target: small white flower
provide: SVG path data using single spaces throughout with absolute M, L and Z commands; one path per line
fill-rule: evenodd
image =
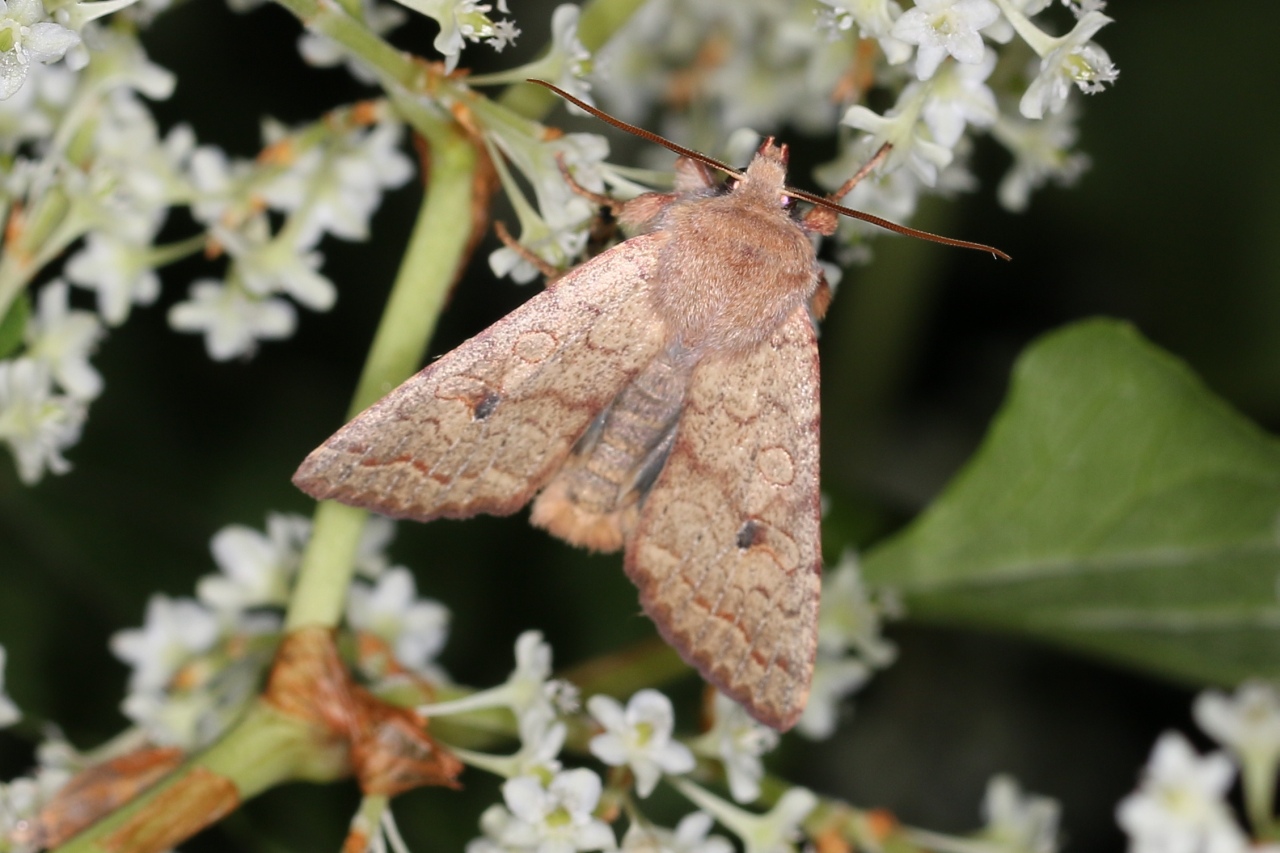
M 389 567 L 390 562 L 386 552 L 396 533 L 395 521 L 382 515 L 370 515 L 365 524 L 357 549 L 355 560 L 357 573 L 369 578 L 376 578 Z
M 529 707 L 542 704 L 567 711 L 573 710 L 577 707 L 576 688 L 566 682 L 550 679 L 552 668 L 552 650 L 539 631 L 525 631 L 516 640 L 516 658 L 517 666 L 506 683 L 512 688 L 513 698 L 512 707 L 519 717 Z
M 121 702 L 121 713 L 136 726 L 147 733 L 148 739 L 159 745 L 178 746 L 189 750 L 198 746 L 200 723 L 209 710 L 210 697 L 203 693 L 180 693 L 154 689 L 133 691 L 127 694 Z
M 585 77 L 591 70 L 591 55 L 578 38 L 579 9 L 577 5 L 565 3 L 555 7 L 551 19 L 552 44 L 543 57 L 527 65 L 495 74 L 479 77 L 480 85 L 531 79 L 545 80 L 580 99 L 590 103 L 590 85 Z M 576 114 L 584 114 L 578 107 L 568 105 L 569 112 Z
M 407 668 L 433 681 L 441 681 L 445 679 L 434 661 L 447 639 L 450 615 L 445 606 L 431 599 L 418 599 L 414 578 L 407 568 L 397 567 L 384 572 L 372 587 L 362 584 L 353 585 L 348 596 L 346 620 L 354 630 L 371 633 L 386 642 L 393 650 L 397 661 Z
M 203 145 L 193 151 L 188 162 L 188 178 L 193 188 L 195 197 L 190 206 L 192 216 L 206 226 L 215 226 L 234 205 L 245 200 L 239 197 L 251 175 L 252 167 L 245 161 L 231 161 L 222 149 L 211 145 Z
M 34 777 L 17 777 L 6 783 L 0 783 L 0 837 L 14 846 L 5 848 L 20 853 L 28 853 L 41 847 L 34 835 L 33 825 L 39 813 L 65 785 L 73 775 L 67 771 L 41 767 Z
M 1199 757 L 1185 738 L 1175 731 L 1161 735 L 1155 746 L 1139 789 L 1122 800 L 1117 807 L 1117 821 L 1130 838 L 1130 850 L 1134 853 L 1244 853 L 1248 848 L 1248 841 L 1224 799 L 1235 775 L 1235 768 L 1222 752 Z
M 955 148 L 967 125 L 987 128 L 997 120 L 998 108 L 995 95 L 985 82 L 997 64 L 995 52 L 987 49 L 982 60 L 975 64 L 954 63 L 944 68 L 934 77 L 928 96 L 921 110 L 921 117 L 938 143 L 948 148 Z
M 902 14 L 900 6 L 892 0 L 819 0 L 848 18 L 841 19 L 837 24 L 846 30 L 857 24 L 860 37 L 876 39 L 890 64 L 898 65 L 908 60 L 912 52 L 910 45 L 892 35 L 894 23 Z
M 797 787 L 789 789 L 780 797 L 774 808 L 764 814 L 752 814 L 737 807 L 684 779 L 674 779 L 673 784 L 698 807 L 708 812 L 724 826 L 742 839 L 746 853 L 795 853 L 795 843 L 801 836 L 800 823 L 818 806 L 818 798 L 809 790 Z
M 1040 119 L 1047 113 L 1057 113 L 1066 103 L 1073 84 L 1086 93 L 1096 93 L 1117 79 L 1119 72 L 1104 49 L 1091 41 L 1095 33 L 1112 20 L 1096 10 L 1085 14 L 1068 34 L 1051 42 L 1052 49 L 1041 53 L 1042 59 L 1039 72 L 1028 88 L 1020 102 L 1019 109 L 1022 115 L 1030 119 Z
M 516 668 L 502 685 L 475 693 L 456 700 L 418 707 L 418 713 L 428 717 L 498 707 L 508 707 L 520 720 L 533 709 L 554 717 L 557 710 L 572 711 L 577 707 L 576 688 L 567 682 L 550 679 L 552 658 L 552 651 L 539 631 L 531 630 L 522 633 L 516 640 Z
M 632 821 L 622 840 L 621 849 L 625 853 L 733 853 L 733 845 L 722 836 L 708 834 L 713 824 L 712 815 L 702 811 L 695 811 L 683 817 L 673 831 L 636 820 Z
M 21 717 L 21 713 L 16 704 L 4 691 L 4 673 L 6 662 L 6 649 L 0 645 L 0 728 L 4 728 L 18 721 Z
M 1001 849 L 1018 853 L 1055 853 L 1059 845 L 1058 824 L 1061 810 L 1059 804 L 1051 798 L 1024 794 L 1012 778 L 1000 774 L 989 781 L 983 804 L 983 811 L 987 824 L 981 834 L 982 838 L 997 842 Z
M 625 708 L 613 698 L 602 695 L 591 696 L 587 704 L 588 711 L 606 730 L 592 739 L 589 745 L 590 751 L 603 762 L 611 766 L 629 765 L 635 776 L 637 793 L 642 799 L 650 794 L 663 774 L 680 774 L 689 772 L 695 765 L 694 757 L 688 748 L 672 738 L 674 714 L 669 698 L 656 690 L 644 689 L 633 695 Z
M 97 206 L 96 217 L 120 239 L 146 246 L 163 223 L 169 207 L 176 199 L 188 197 L 191 193 L 187 178 L 188 161 L 195 148 L 195 133 L 188 124 L 176 125 L 163 140 L 150 107 L 129 89 L 112 91 L 100 108 L 94 128 L 95 155 L 90 168 L 90 182 L 95 189 L 93 201 Z
M 213 235 L 235 261 L 235 274 L 247 290 L 256 297 L 269 296 L 277 292 L 287 294 L 306 307 L 319 311 L 329 311 L 336 299 L 336 289 L 331 281 L 317 271 L 323 263 L 323 257 L 318 251 L 307 251 L 303 242 L 296 243 L 284 233 L 272 237 L 269 233 L 269 224 L 265 216 L 255 216 L 236 231 L 217 227 L 213 228 Z
M 465 763 L 508 779 L 525 776 L 549 779 L 559 772 L 562 766 L 558 756 L 563 747 L 568 727 L 556 718 L 555 712 L 547 706 L 536 705 L 527 709 L 518 719 L 518 723 L 521 745 L 515 754 L 505 756 L 474 752 L 454 746 L 453 750 L 456 756 Z
M 896 647 L 882 636 L 884 615 L 893 615 L 892 606 L 873 599 L 863 583 L 859 562 L 856 553 L 849 551 L 843 554 L 839 563 L 825 573 L 822 592 L 823 604 L 819 614 L 818 641 L 821 650 L 839 655 L 852 649 L 868 664 L 877 668 L 889 665 L 896 657 Z
M 930 138 L 921 116 L 928 92 L 924 84 L 913 84 L 904 89 L 896 105 L 882 117 L 861 104 L 850 107 L 840 122 L 871 134 L 873 150 L 885 142 L 891 143 L 893 147 L 883 167 L 887 173 L 904 164 L 927 186 L 936 186 L 939 170 L 950 164 L 954 156 L 951 150 Z
M 53 133 L 70 97 L 76 75 L 63 65 L 35 65 L 28 68 L 28 83 L 7 100 L 0 100 L 0 150 L 11 157 L 24 143 L 46 139 Z
M 993 127 L 992 135 L 1014 155 L 1014 163 L 997 188 L 997 198 L 1006 209 L 1016 212 L 1024 210 L 1029 203 L 1031 192 L 1051 180 L 1061 186 L 1072 185 L 1089 166 L 1088 156 L 1070 150 L 1078 135 L 1075 123 L 1076 111 L 1069 106 L 1059 112 L 1053 113 L 1036 122 L 1001 116 Z
M 909 168 L 890 171 L 877 170 L 860 181 L 842 203 L 850 207 L 897 222 L 907 222 L 914 215 L 922 189 L 921 180 Z M 841 185 L 873 156 L 875 150 L 870 144 L 874 140 L 865 137 L 848 146 L 837 159 L 822 165 L 815 170 L 815 177 L 823 185 L 833 190 Z M 884 236 L 884 230 L 850 217 L 841 217 L 838 229 L 839 239 L 846 247 L 839 259 L 844 263 L 864 262 L 869 256 L 865 244 L 867 238 Z
M 404 127 L 399 122 L 385 121 L 368 130 L 352 131 L 334 139 L 329 145 L 312 147 L 302 152 L 286 171 L 261 188 L 262 196 L 276 209 L 294 212 L 303 219 L 286 227 L 295 228 L 296 246 L 313 246 L 325 231 L 347 240 L 363 240 L 368 238 L 368 222 L 381 200 L 383 190 L 397 187 L 405 183 L 413 173 L 412 162 L 398 149 Z M 268 127 L 267 143 L 275 142 L 284 132 Z
M 194 656 L 210 650 L 220 635 L 215 614 L 193 599 L 174 599 L 162 594 L 154 594 L 149 601 L 143 628 L 119 631 L 110 638 L 110 648 L 117 657 L 134 668 L 129 683 L 131 692 L 163 689 L 182 665 Z
M 93 51 L 95 68 L 100 75 L 95 82 L 105 90 L 120 88 L 134 90 L 152 100 L 164 100 L 171 96 L 176 86 L 177 79 L 175 74 L 150 61 L 136 33 L 130 29 L 111 27 L 91 27 L 82 32 Z
M 101 323 L 95 315 L 86 311 L 70 310 L 68 305 L 69 287 L 63 280 L 54 280 L 45 285 L 39 295 L 36 315 L 27 324 L 27 355 L 47 365 L 55 380 L 74 398 L 88 401 L 98 396 L 103 386 L 102 376 L 89 364 L 88 355 L 94 351 L 104 332 Z
M 508 780 L 503 786 L 503 796 L 512 818 L 501 831 L 501 844 L 522 848 L 536 849 L 540 853 L 572 853 L 576 851 L 594 851 L 615 849 L 616 840 L 610 827 L 592 815 L 601 794 L 602 786 L 598 775 L 586 769 L 574 769 L 558 773 L 545 788 L 537 777 L 523 776 Z
M 905 43 L 918 45 L 916 72 L 918 79 L 925 80 L 931 78 L 948 53 L 960 62 L 974 64 L 981 61 L 983 53 L 982 38 L 978 31 L 996 21 L 1000 15 L 999 9 L 989 0 L 917 0 L 916 5 L 902 14 L 894 24 L 891 34 Z
M 760 781 L 763 776 L 763 767 L 760 757 L 778 744 L 778 734 L 750 718 L 742 706 L 718 692 L 715 698 L 713 727 L 693 743 L 694 752 L 717 759 L 722 762 L 733 798 L 739 802 L 752 802 L 760 796 Z
M 532 775 L 553 775 L 561 770 L 561 764 L 558 758 L 567 734 L 567 726 L 558 720 L 551 709 L 535 705 L 520 716 L 518 725 L 521 742 L 521 747 L 514 757 L 511 776 Z
M 444 56 L 446 73 L 451 73 L 457 66 L 461 51 L 467 42 L 497 39 L 501 40 L 509 34 L 514 25 L 507 24 L 500 33 L 488 14 L 494 6 L 473 0 L 398 0 L 405 6 L 431 18 L 439 24 L 440 30 L 432 46 Z M 498 0 L 497 7 L 500 12 L 508 13 L 506 0 Z
M 287 601 L 294 577 L 300 564 L 302 550 L 310 536 L 310 522 L 300 515 L 268 513 L 266 535 L 252 528 L 241 525 L 227 525 L 214 535 L 210 544 L 212 555 L 222 574 L 205 576 L 197 583 L 197 597 L 219 613 L 235 615 L 247 609 L 268 606 L 282 607 Z
M 496 52 L 501 53 L 505 47 L 513 45 L 522 32 L 510 19 L 503 19 L 493 23 L 493 32 L 491 36 L 485 39 L 485 43 L 494 48 Z
M 512 853 L 512 849 L 501 843 L 503 833 L 513 820 L 513 816 L 504 806 L 495 804 L 487 808 L 480 817 L 480 825 L 483 836 L 470 840 L 465 848 L 465 853 Z
M 7 99 L 21 88 L 27 76 L 29 66 L 32 61 L 47 63 L 55 62 L 63 57 L 69 49 L 80 43 L 80 36 L 70 29 L 48 20 L 41 0 L 0 0 L 0 44 L 6 45 L 0 52 L 0 100 Z
M 839 719 L 840 705 L 845 698 L 860 688 L 871 676 L 871 668 L 861 661 L 853 658 L 828 657 L 820 652 L 816 661 L 807 705 L 796 726 L 797 732 L 811 740 L 823 740 L 835 733 Z
M 57 475 L 70 470 L 70 464 L 62 455 L 62 450 L 78 441 L 85 417 L 84 405 L 72 397 L 52 394 L 51 378 L 45 366 L 31 359 L 22 358 L 9 361 L 0 361 L 0 440 L 8 444 L 16 459 L 19 476 L 27 485 L 38 483 L 46 469 Z
M 548 57 L 554 56 L 559 66 L 552 80 L 561 88 L 584 100 L 589 100 L 589 84 L 583 79 L 590 70 L 591 55 L 577 36 L 580 10 L 577 5 L 565 3 L 557 6 L 553 12 L 551 24 L 553 42 Z
M 110 326 L 118 326 L 127 318 L 133 305 L 150 305 L 160 294 L 160 279 L 152 268 L 148 243 L 123 238 L 107 230 L 93 230 L 87 235 L 84 247 L 69 259 L 64 268 L 65 275 L 73 283 L 96 292 L 99 313 Z
M 1252 759 L 1264 764 L 1274 764 L 1280 757 L 1280 693 L 1274 685 L 1260 681 L 1248 681 L 1241 685 L 1232 697 L 1217 691 L 1206 691 L 1196 698 L 1193 710 L 1196 721 L 1205 732 L 1242 759 Z
M 173 305 L 168 316 L 170 326 L 178 331 L 203 332 L 208 353 L 213 360 L 224 361 L 242 355 L 251 355 L 256 349 L 257 341 L 288 338 L 293 333 L 296 325 L 295 311 L 290 304 L 280 299 L 253 299 L 240 288 L 228 286 L 217 280 L 203 279 L 193 283 L 189 292 L 189 300 Z

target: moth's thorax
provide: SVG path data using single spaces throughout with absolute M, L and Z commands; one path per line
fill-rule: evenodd
M 782 190 L 785 171 L 779 158 L 769 159 L 759 154 L 738 184 L 725 195 L 678 198 L 664 211 L 659 228 L 666 237 L 651 288 L 656 309 L 667 325 L 675 342 L 697 355 L 736 355 L 749 351 L 763 343 L 793 310 L 812 296 L 818 281 L 818 269 L 811 240 L 783 206 Z

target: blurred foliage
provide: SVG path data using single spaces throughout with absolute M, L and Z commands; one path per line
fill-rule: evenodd
M 998 210 L 992 190 L 1005 164 L 993 150 L 977 152 L 984 190 L 915 224 L 1002 247 L 1014 263 L 896 238 L 879 241 L 874 264 L 847 274 L 824 330 L 824 488 L 836 498 L 839 528 L 867 547 L 915 516 L 976 449 L 1009 384 L 1013 360 L 1033 338 L 1083 316 L 1121 317 L 1191 366 L 1213 391 L 1265 426 L 1280 425 L 1280 247 L 1280 176 L 1265 93 L 1277 70 L 1268 29 L 1256 23 L 1257 3 L 1115 0 L 1102 41 L 1123 72 L 1115 89 L 1086 101 L 1081 143 L 1095 164 L 1076 189 L 1042 191 L 1020 217 Z M 212 570 L 208 539 L 226 523 L 261 525 L 268 510 L 309 512 L 310 502 L 288 484 L 293 467 L 341 420 L 413 217 L 418 190 L 394 194 L 377 217 L 371 245 L 328 244 L 329 273 L 342 292 L 334 312 L 304 318 L 298 336 L 239 364 L 212 364 L 198 338 L 171 333 L 163 318 L 201 265 L 168 268 L 163 298 L 110 337 L 95 361 L 108 385 L 71 457 L 75 471 L 24 489 L 9 466 L 0 464 L 0 640 L 8 649 L 7 691 L 33 716 L 60 722 L 75 744 L 91 746 L 117 731 L 125 671 L 105 649 L 111 632 L 140 623 L 150 593 L 191 594 L 195 578 Z M 972 828 L 987 777 L 1007 770 L 1030 790 L 1061 798 L 1069 850 L 1120 850 L 1112 813 L 1163 727 L 1186 724 L 1191 692 L 1022 641 L 906 624 L 894 633 L 902 659 L 856 698 L 856 713 L 832 742 L 815 746 L 789 739 L 776 763 L 791 779 L 940 830 Z M 493 684 L 511 667 L 511 642 L 524 627 L 542 628 L 564 666 L 652 634 L 615 556 L 588 556 L 532 531 L 518 518 L 401 526 L 393 556 L 416 571 L 420 591 L 450 605 L 456 619 L 443 663 L 461 682 Z M 300 122 L 364 92 L 342 72 L 310 70 L 296 55 L 297 22 L 275 7 L 239 17 L 213 2 L 183 4 L 158 21 L 146 39 L 155 61 L 179 74 L 177 94 L 156 108 L 161 122 L 192 121 L 198 134 L 244 156 L 255 151 L 262 116 Z M 330 849 L 343 833 L 355 791 L 298 785 L 272 792 L 184 850 Z M 448 791 L 415 791 L 396 810 L 414 849 L 459 850 L 497 789 L 490 779 L 471 773 L 462 801 Z M 486 245 L 459 286 L 431 350 L 441 353 L 504 313 L 530 293 L 491 278 L 483 261 Z M 510 66 L 544 42 L 551 4 L 526 3 L 516 10 L 524 35 Z M 0 741 L 0 770 L 10 776 L 26 768 L 31 754 L 8 737 Z M 795 182 L 805 186 L 804 149 L 826 153 L 832 142 L 795 137 Z M 424 49 L 434 33 L 415 24 L 395 40 Z
M 1010 394 L 980 450 L 940 497 L 906 530 L 868 552 L 864 564 L 867 582 L 897 589 L 912 617 L 1021 632 L 1196 683 L 1232 685 L 1252 677 L 1278 678 L 1276 577 L 1280 576 L 1280 545 L 1275 534 L 1280 511 L 1280 443 L 1222 405 L 1184 367 L 1114 320 L 1079 322 L 1034 343 L 1016 365 Z

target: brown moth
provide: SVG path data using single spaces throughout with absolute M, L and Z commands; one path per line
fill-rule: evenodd
M 532 523 L 575 545 L 601 551 L 625 549 L 624 566 L 661 635 L 706 678 L 760 721 L 782 731 L 794 725 L 806 705 L 815 659 L 821 570 L 818 448 L 819 372 L 815 325 L 830 299 L 810 234 L 833 234 L 839 212 L 915 233 L 835 204 L 872 165 L 826 200 L 785 187 L 787 149 L 768 138 L 743 173 L 599 113 L 562 92 L 566 98 L 616 125 L 681 153 L 674 193 L 648 193 L 614 208 L 631 238 L 569 272 L 501 320 L 422 370 L 346 425 L 304 459 L 292 481 L 308 494 L 415 521 L 513 513 L 532 500 Z M 816 203 L 802 218 L 791 211 L 794 198 Z M 707 165 L 733 176 L 719 188 Z M 993 251 L 988 247 L 937 237 L 941 242 Z

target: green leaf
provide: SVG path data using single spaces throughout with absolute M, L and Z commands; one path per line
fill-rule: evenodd
M 1280 676 L 1280 526 L 1280 444 L 1213 396 L 1183 363 L 1147 342 L 1127 324 L 1095 319 L 1052 334 L 1032 345 L 1016 365 L 1010 394 L 980 450 L 937 500 L 913 524 L 865 556 L 867 580 L 899 589 L 911 618 L 1020 632 L 1193 682 L 1229 683 L 1251 675 Z
M 25 294 L 19 294 L 5 315 L 0 321 L 0 359 L 14 353 L 22 343 L 25 329 L 30 313 L 30 304 Z

